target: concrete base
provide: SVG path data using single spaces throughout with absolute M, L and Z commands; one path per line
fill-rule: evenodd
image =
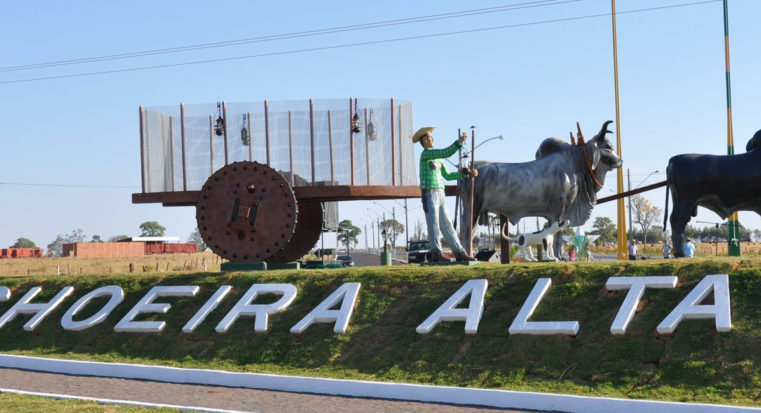
M 286 269 L 294 269 L 299 270 L 301 267 L 301 263 L 297 261 L 293 261 L 295 262 L 279 263 L 268 263 L 267 265 L 267 269 L 271 270 Z
M 244 271 L 264 271 L 268 270 L 291 269 L 299 270 L 301 265 L 300 262 L 277 263 L 257 262 L 227 262 L 221 264 L 221 272 Z
M 442 261 L 440 262 L 425 262 L 420 264 L 420 265 L 427 266 L 442 266 L 459 265 L 470 266 L 480 264 L 480 262 L 478 261 Z
M 269 268 L 266 262 L 226 262 L 221 264 L 221 272 L 244 271 L 265 271 Z

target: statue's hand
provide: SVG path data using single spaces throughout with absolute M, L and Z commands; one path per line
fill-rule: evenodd
M 458 139 L 459 144 L 460 143 L 463 143 L 468 138 L 468 134 L 465 132 L 463 133 L 462 133 Z
M 467 176 L 477 177 L 478 176 L 478 172 L 476 169 L 462 168 L 461 173 Z

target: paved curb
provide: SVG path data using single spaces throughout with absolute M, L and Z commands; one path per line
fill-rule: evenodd
M 150 380 L 162 382 L 223 386 L 305 393 L 412 401 L 444 403 L 459 405 L 479 405 L 487 407 L 575 412 L 607 413 L 613 411 L 619 413 L 663 411 L 678 413 L 716 413 L 761 412 L 759 408 L 705 404 L 605 398 L 555 394 L 441 386 L 331 379 L 251 373 L 246 373 L 132 364 L 79 361 L 0 354 L 0 367 L 87 376 Z

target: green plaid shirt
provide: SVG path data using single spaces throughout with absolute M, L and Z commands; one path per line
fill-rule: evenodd
M 443 160 L 451 156 L 459 150 L 462 145 L 459 141 L 455 141 L 452 145 L 443 149 L 424 149 L 421 155 L 419 164 L 420 178 L 420 185 L 421 189 L 444 189 L 442 177 L 447 180 L 457 180 L 465 177 L 460 171 L 453 172 L 449 172 L 446 168 Z M 430 162 L 436 163 L 436 169 L 431 169 Z

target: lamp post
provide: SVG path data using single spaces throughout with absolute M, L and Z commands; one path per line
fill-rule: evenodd
M 380 263 L 381 265 L 390 266 L 391 264 L 391 257 L 388 251 L 387 250 L 387 233 L 385 229 L 381 232 L 381 234 L 383 238 L 383 251 L 380 255 Z
M 378 232 L 377 237 L 378 235 L 378 247 L 380 247 L 381 237 L 380 229 L 381 229 L 380 221 L 381 217 L 377 212 L 367 207 L 367 211 L 372 213 L 376 215 L 376 222 L 377 226 L 376 227 Z M 385 221 L 385 216 L 384 219 Z
M 488 142 L 494 140 L 503 140 L 505 139 L 503 135 L 499 135 L 485 140 L 479 144 L 475 146 L 474 150 L 475 149 L 479 148 L 479 147 Z M 469 151 L 465 151 L 462 155 L 462 158 L 468 158 L 473 151 L 467 152 Z
M 394 206 L 390 212 L 386 207 L 379 203 L 373 200 L 373 204 L 375 204 L 381 207 L 385 211 L 390 213 L 392 216 L 393 224 L 392 222 L 391 229 L 392 233 L 391 235 L 394 245 L 393 247 L 395 247 L 396 235 L 395 222 L 396 224 L 395 215 L 395 210 Z M 385 213 L 384 211 L 384 222 L 385 224 Z

